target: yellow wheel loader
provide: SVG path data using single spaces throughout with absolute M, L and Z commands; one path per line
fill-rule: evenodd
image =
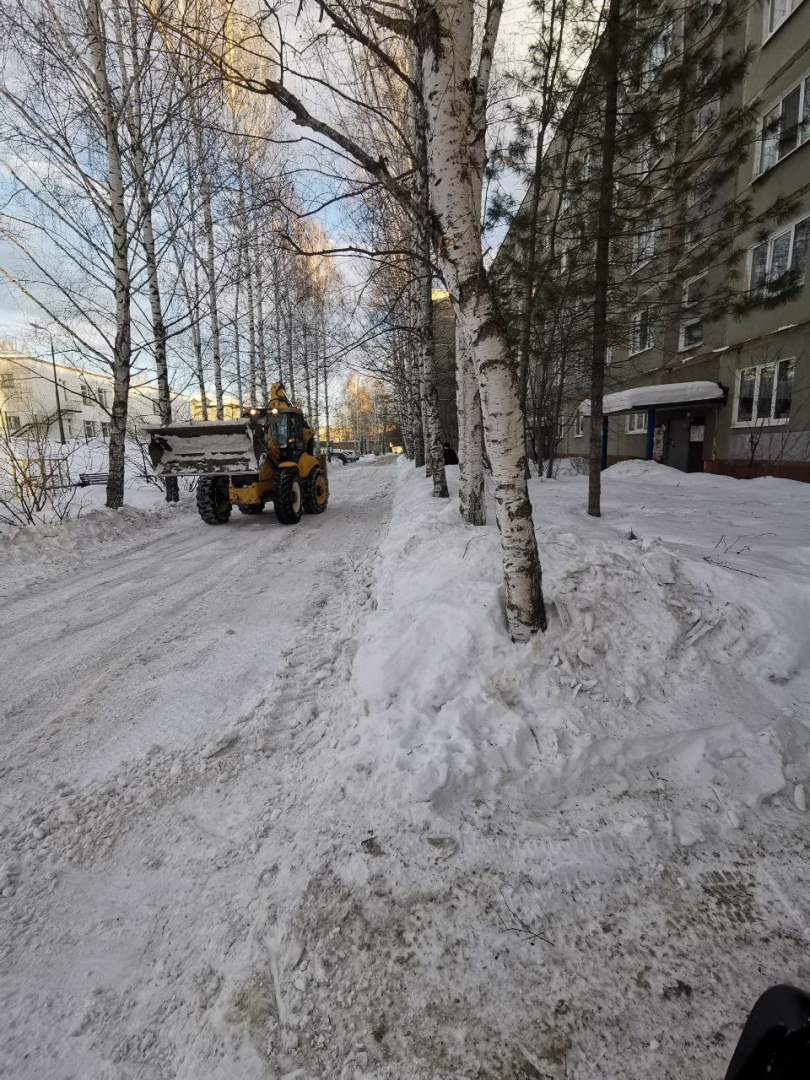
M 329 496 L 326 458 L 314 456 L 314 431 L 308 427 L 302 411 L 288 400 L 283 384 L 274 383 L 267 406 L 245 408 L 239 420 L 201 422 L 148 428 L 150 460 L 157 476 L 197 476 L 197 509 L 203 521 L 214 526 L 227 522 L 235 505 L 242 514 L 259 514 L 272 500 L 278 521 L 283 524 L 297 524 L 303 512 L 319 514 L 326 510 Z

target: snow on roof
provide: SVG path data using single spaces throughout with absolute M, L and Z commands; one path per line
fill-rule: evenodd
M 707 381 L 694 381 L 636 387 L 608 394 L 603 399 L 603 410 L 605 415 L 627 412 L 657 406 L 675 405 L 718 400 L 723 398 L 724 391 L 718 383 Z M 581 402 L 580 408 L 584 416 L 590 415 L 590 400 Z

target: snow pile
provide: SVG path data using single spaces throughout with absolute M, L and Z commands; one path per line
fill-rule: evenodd
M 167 517 L 192 509 L 188 496 L 179 504 L 168 504 L 158 501 L 163 495 L 153 486 L 150 490 L 153 497 L 151 506 L 137 507 L 126 505 L 115 511 L 101 507 L 88 510 L 59 524 L 46 523 L 12 529 L 0 533 L 0 562 L 20 562 L 28 566 L 34 560 L 46 561 L 52 556 L 91 550 L 101 544 L 135 537 L 145 529 L 165 527 Z
M 388 803 L 430 804 L 425 812 L 451 815 L 481 803 L 596 790 L 596 786 L 627 793 L 619 816 L 647 838 L 685 845 L 736 828 L 765 801 L 806 781 L 810 772 L 810 732 L 800 705 L 810 667 L 810 582 L 806 573 L 785 577 L 675 554 L 674 548 L 653 537 L 639 540 L 630 527 L 615 536 L 573 507 L 562 515 L 543 506 L 548 487 L 536 483 L 536 521 L 570 519 L 538 530 L 549 616 L 549 632 L 523 647 L 513 646 L 505 631 L 496 527 L 474 529 L 459 522 L 457 500 L 445 505 L 427 500 L 422 480 L 403 465 L 388 542 L 379 573 L 376 611 L 369 619 L 354 663 L 353 684 L 362 721 L 354 746 L 365 775 L 371 773 Z M 642 475 L 651 484 L 711 485 L 729 501 L 737 502 L 740 482 L 722 478 L 688 477 L 651 462 L 610 469 L 605 483 Z M 651 776 L 665 777 L 666 799 L 650 798 Z M 590 798 L 594 822 L 604 811 L 604 797 Z

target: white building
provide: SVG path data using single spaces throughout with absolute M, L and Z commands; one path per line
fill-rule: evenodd
M 65 439 L 108 439 L 110 430 L 110 412 L 113 396 L 113 382 L 111 376 L 58 363 L 17 352 L 9 342 L 1 342 L 0 347 L 0 427 L 9 432 L 22 431 L 31 424 L 47 424 L 49 439 L 60 439 L 60 416 Z M 156 387 L 142 383 L 131 385 L 128 412 L 128 427 L 133 436 L 143 427 L 160 423 Z M 172 400 L 173 419 L 180 421 L 189 420 L 192 415 L 191 399 L 187 395 L 175 394 Z

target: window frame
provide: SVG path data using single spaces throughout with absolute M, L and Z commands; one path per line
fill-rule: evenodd
M 704 270 L 700 273 L 684 280 L 682 287 L 682 313 L 679 325 L 679 352 L 690 351 L 703 345 L 704 341 L 704 334 L 702 329 L 700 341 L 690 344 L 685 344 L 685 332 L 688 327 L 697 323 L 704 324 L 704 314 L 689 316 L 685 313 L 703 303 L 701 298 L 690 303 L 688 299 L 689 288 L 696 282 L 707 278 L 708 271 Z
M 788 256 L 788 268 L 786 272 L 790 272 L 792 268 L 795 245 L 795 235 L 797 227 L 807 222 L 810 232 L 810 213 L 781 225 L 765 239 L 749 245 L 747 255 L 746 278 L 748 292 L 758 292 L 763 299 L 767 298 L 767 289 L 770 279 L 774 242 L 790 232 L 790 246 Z M 764 288 L 756 290 L 752 279 L 753 271 L 754 251 L 767 244 Z M 806 263 L 804 273 L 799 284 L 803 284 L 806 279 Z M 771 295 L 779 295 L 775 292 Z
M 756 152 L 754 156 L 754 180 L 765 175 L 805 144 L 810 141 L 810 124 L 805 139 L 802 139 L 802 130 L 804 123 L 805 103 L 810 101 L 810 70 L 805 70 L 799 78 L 793 83 L 777 98 L 771 100 L 767 107 L 763 107 L 757 129 Z M 779 145 L 783 134 L 781 126 L 783 106 L 786 100 L 797 90 L 799 91 L 799 106 L 797 124 L 797 143 L 789 150 L 779 157 Z M 776 109 L 780 109 L 779 127 L 769 138 L 775 140 L 776 158 L 771 164 L 763 167 L 762 160 L 765 147 L 765 120 Z
M 630 435 L 647 434 L 648 430 L 649 415 L 648 410 L 634 410 L 626 415 L 625 434 Z M 643 427 L 635 426 L 634 419 L 643 415 Z
M 659 253 L 659 240 L 662 229 L 661 216 L 657 215 L 645 223 L 645 228 L 635 234 L 633 253 L 633 274 L 652 261 Z M 640 248 L 642 238 L 648 238 L 651 243 L 651 252 L 640 259 Z
M 84 435 L 85 439 L 98 438 L 97 427 L 97 422 L 93 419 L 87 418 L 83 420 L 84 430 Z
M 628 354 L 628 359 L 639 355 L 656 347 L 656 338 L 651 309 L 648 307 L 635 311 L 632 316 L 632 324 L 630 348 Z M 640 323 L 641 317 L 645 314 L 648 316 L 646 344 L 642 347 L 636 349 L 636 328 Z
M 764 6 L 764 14 L 763 12 L 764 23 L 763 46 L 770 40 L 787 21 L 793 13 L 801 7 L 803 0 L 797 0 L 791 8 L 773 28 L 769 29 L 770 18 L 769 17 L 773 0 L 767 0 Z
M 790 363 L 794 364 L 794 383 L 797 357 L 791 356 L 763 362 L 759 364 L 750 364 L 738 370 L 735 375 L 735 382 L 732 417 L 732 428 L 747 429 L 758 427 L 780 427 L 790 422 L 790 411 L 786 417 L 774 417 L 777 390 L 779 383 L 778 375 L 780 365 Z M 752 415 L 751 420 L 739 420 L 740 387 L 743 374 L 751 370 L 755 371 L 753 394 Z M 773 389 L 771 395 L 771 415 L 766 418 L 757 416 L 762 369 L 773 368 Z M 792 412 L 793 382 L 791 388 L 791 410 Z
M 574 420 L 574 425 L 573 438 L 584 438 L 584 418 L 582 412 L 581 407 L 577 406 L 575 411 Z

